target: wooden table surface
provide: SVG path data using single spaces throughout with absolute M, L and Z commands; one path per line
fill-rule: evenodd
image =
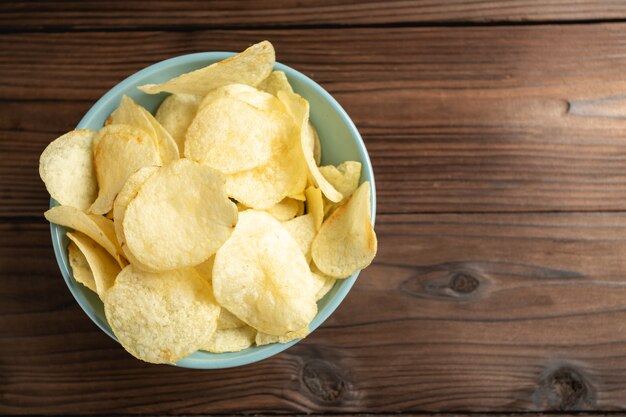
M 626 2 L 605 0 L 475 0 L 264 2 L 134 1 L 17 1 L 0 3 L 0 403 L 0 414 L 165 414 L 169 415 L 266 414 L 388 414 L 589 412 L 598 415 L 626 409 Z M 323 326 L 296 346 L 262 363 L 220 371 L 199 371 L 140 363 L 104 334 L 83 314 L 64 284 L 53 255 L 48 227 L 42 215 L 49 199 L 37 173 L 38 155 L 51 140 L 73 127 L 100 96 L 125 77 L 156 61 L 190 52 L 221 50 L 239 51 L 265 38 L 274 42 L 279 60 L 314 78 L 338 99 L 356 123 L 370 152 L 377 181 L 379 253 L 373 265 L 362 273 L 347 299 Z

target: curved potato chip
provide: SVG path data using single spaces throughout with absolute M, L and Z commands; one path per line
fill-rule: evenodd
M 336 278 L 328 276 L 323 273 L 316 267 L 314 263 L 310 263 L 312 275 L 316 284 L 318 288 L 316 295 L 316 301 L 318 301 L 324 297 L 333 287 L 337 280 Z
M 126 125 L 118 125 L 112 124 L 102 128 L 96 137 L 94 147 L 94 160 L 99 187 L 99 193 L 97 198 L 90 208 L 90 212 L 97 214 L 105 214 L 112 209 L 114 200 L 128 178 L 140 168 L 147 166 L 161 165 L 157 144 L 153 138 L 144 130 Z
M 270 74 L 275 63 L 275 52 L 271 42 L 263 41 L 254 45 L 237 55 L 206 67 L 179 76 L 159 85 L 150 84 L 138 87 L 139 89 L 149 94 L 154 94 L 164 91 L 177 94 L 193 94 L 203 96 L 207 95 L 211 90 L 230 84 L 236 83 L 256 86 Z
M 110 115 L 108 122 L 111 124 L 123 124 L 138 128 L 143 130 L 150 134 L 157 144 L 160 157 L 162 163 L 166 164 L 174 160 L 179 159 L 179 153 L 177 144 L 167 130 L 155 119 L 153 115 L 126 95 L 122 95 L 119 107 Z
M 336 209 L 324 223 L 313 242 L 312 247 L 312 256 L 316 266 L 325 274 L 337 278 L 346 278 L 358 270 L 362 269 L 369 265 L 377 253 L 377 239 L 371 223 L 370 212 L 370 183 L 366 181 L 353 193 L 346 203 Z
M 278 92 L 281 91 L 294 92 L 284 72 L 282 71 L 274 71 L 258 85 L 258 89 L 267 92 L 272 95 L 277 96 Z
M 308 187 L 305 191 L 306 199 L 307 213 L 311 215 L 314 221 L 315 229 L 318 232 L 323 222 L 324 216 L 324 204 L 322 195 L 320 190 L 316 187 Z
M 321 162 L 322 153 L 322 149 L 318 133 L 314 126 L 309 121 L 309 135 L 313 135 L 313 155 L 316 165 L 319 166 Z
M 67 248 L 69 261 L 73 276 L 76 281 L 88 288 L 92 291 L 97 293 L 94 277 L 89 265 L 85 256 L 74 242 L 70 241 Z
M 71 206 L 57 206 L 50 209 L 44 213 L 45 218 L 52 223 L 71 228 L 88 236 L 104 248 L 107 252 L 113 256 L 122 268 L 126 265 L 125 261 L 120 257 L 121 251 L 116 238 L 113 222 L 105 217 L 91 214 L 87 214 Z
M 356 161 L 345 161 L 336 167 L 332 165 L 320 167 L 320 171 L 329 182 L 344 196 L 341 202 L 335 204 L 324 197 L 324 216 L 326 216 L 349 198 L 349 197 L 358 187 L 361 174 L 361 163 Z
M 314 130 L 308 121 L 309 115 L 309 103 L 302 97 L 294 93 L 280 91 L 277 96 L 283 103 L 290 114 L 298 126 L 300 126 L 301 151 L 309 172 L 314 184 L 319 188 L 328 199 L 334 202 L 338 202 L 342 200 L 343 196 L 326 180 L 319 170 L 314 157 L 314 142 L 315 144 Z
M 86 259 L 92 273 L 96 288 L 96 292 L 103 301 L 104 295 L 113 284 L 121 269 L 119 265 L 113 257 L 102 247 L 94 241 L 82 233 L 78 232 L 68 232 L 67 235 L 70 240 L 76 244 Z
M 150 271 L 150 268 L 140 262 L 136 258 L 126 247 L 126 239 L 123 227 L 123 222 L 128 204 L 135 198 L 142 185 L 155 173 L 159 170 L 159 167 L 143 167 L 130 176 L 117 196 L 114 202 L 113 209 L 114 227 L 118 243 L 122 249 L 123 253 L 130 263 L 141 269 Z
M 204 98 L 199 106 L 198 111 L 213 104 L 214 101 L 220 98 L 232 98 L 243 102 L 260 110 L 268 112 L 275 111 L 285 112 L 284 105 L 274 96 L 250 86 L 242 84 L 230 84 L 214 90 Z
M 213 353 L 238 352 L 251 346 L 255 343 L 256 330 L 249 326 L 243 326 L 243 327 L 228 329 L 217 330 L 209 342 L 200 349 Z
M 309 267 L 297 244 L 277 220 L 267 213 L 251 210 L 241 212 L 236 228 L 231 237 L 217 252 L 213 272 L 213 288 L 218 303 L 223 306 L 249 325 L 268 334 L 283 335 L 288 332 L 298 330 L 308 325 L 317 312 L 314 288 Z
M 152 273 L 139 270 L 130 265 L 120 272 L 114 284 L 106 294 L 104 302 L 106 318 L 117 338 L 127 351 L 137 358 L 150 363 L 173 363 L 196 351 L 210 340 L 216 330 L 219 308 L 215 303 L 208 284 L 192 267 L 160 273 Z
M 303 213 L 304 203 L 301 201 L 290 198 L 285 198 L 280 202 L 266 210 L 270 214 L 280 221 L 286 221 L 291 219 Z
M 134 199 L 128 204 L 123 222 L 123 227 L 127 248 L 141 264 L 158 271 L 197 265 L 207 260 L 228 239 L 237 220 L 237 206 L 229 200 L 224 190 L 222 175 L 210 168 L 186 159 L 181 159 L 161 168 L 142 185 Z
M 85 211 L 95 201 L 98 191 L 98 187 L 93 162 L 93 144 L 96 132 L 89 130 L 75 130 L 61 136 L 49 144 L 42 153 L 39 160 L 39 174 L 50 195 L 62 205 L 72 206 Z
M 308 326 L 296 331 L 289 332 L 284 335 L 277 336 L 259 332 L 256 334 L 255 341 L 256 345 L 259 346 L 265 345 L 273 343 L 287 343 L 293 340 L 303 338 L 309 334 Z
M 298 244 L 308 263 L 311 259 L 311 246 L 317 232 L 315 228 L 315 220 L 311 214 L 301 215 L 283 223 L 282 225 L 290 234 Z
M 213 255 L 205 261 L 195 266 L 195 268 L 200 275 L 208 282 L 212 289 L 212 271 L 214 263 L 215 256 Z
M 202 98 L 196 95 L 184 94 L 174 94 L 165 98 L 159 107 L 156 113 L 155 118 L 169 133 L 177 145 L 180 155 L 184 155 L 184 144 L 187 130 L 195 116 Z
M 222 306 L 217 326 L 218 330 L 222 330 L 239 328 L 246 325 L 246 324 L 225 308 Z

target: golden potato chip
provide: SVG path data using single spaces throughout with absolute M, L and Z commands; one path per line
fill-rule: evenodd
M 216 330 L 219 311 L 207 283 L 194 268 L 188 268 L 159 273 L 144 272 L 130 265 L 121 271 L 114 284 L 106 294 L 104 301 L 106 318 L 115 335 L 127 351 L 137 358 L 150 363 L 173 363 L 187 356 L 207 344 Z
M 71 228 L 88 236 L 104 248 L 107 252 L 113 256 L 122 268 L 126 265 L 125 261 L 120 257 L 121 251 L 116 238 L 113 222 L 105 217 L 91 214 L 87 214 L 71 206 L 57 206 L 50 209 L 44 213 L 45 218 L 52 223 Z
M 176 94 L 193 94 L 203 96 L 207 95 L 211 90 L 230 84 L 236 83 L 256 86 L 270 74 L 274 66 L 275 60 L 275 53 L 272 44 L 266 40 L 250 47 L 241 53 L 225 60 L 191 72 L 183 74 L 164 83 L 158 85 L 150 84 L 139 87 L 139 89 L 149 94 L 154 94 L 164 91 Z
M 291 219 L 297 216 L 302 214 L 304 209 L 304 202 L 290 198 L 285 198 L 280 202 L 266 210 L 270 214 L 280 221 L 286 221 Z
M 200 109 L 187 131 L 185 146 L 185 156 L 195 161 L 205 164 L 226 174 L 249 170 L 266 164 L 274 153 L 280 152 L 282 144 L 286 142 L 285 136 L 291 134 L 292 125 L 287 117 L 277 112 L 268 113 L 258 109 L 244 102 L 233 98 L 223 97 L 215 100 L 209 105 Z
M 212 271 L 214 263 L 215 256 L 213 255 L 203 262 L 195 266 L 196 271 L 208 282 L 212 289 Z
M 179 153 L 177 144 L 167 130 L 155 119 L 153 115 L 144 108 L 135 102 L 128 96 L 124 95 L 121 99 L 120 104 L 116 110 L 112 113 L 107 121 L 111 124 L 122 124 L 127 125 L 144 130 L 154 139 L 157 144 L 160 157 L 162 163 L 166 164 L 179 158 Z
M 213 283 L 214 293 L 219 304 L 223 306 L 249 325 L 264 333 L 281 335 L 304 328 L 313 319 L 317 312 L 314 288 L 309 267 L 303 254 L 294 240 L 278 221 L 266 212 L 248 210 L 241 213 L 236 227 L 231 237 L 217 252 L 213 272 Z
M 217 330 L 209 342 L 200 349 L 213 353 L 238 352 L 251 346 L 255 343 L 256 330 L 249 326 L 244 326 L 237 328 Z
M 307 213 L 311 215 L 314 221 L 315 229 L 317 231 L 319 230 L 323 222 L 324 216 L 324 204 L 322 195 L 320 189 L 316 187 L 311 186 L 305 189 Z
M 309 103 L 300 96 L 294 93 L 289 93 L 284 91 L 280 91 L 277 96 L 283 103 L 290 114 L 296 123 L 301 129 L 300 137 L 301 139 L 301 152 L 308 168 L 308 171 L 314 183 L 328 199 L 334 202 L 341 201 L 343 197 L 324 177 L 319 170 L 314 157 L 314 146 L 315 138 L 313 135 L 313 131 L 308 122 L 309 112 Z
M 112 124 L 102 128 L 96 137 L 94 147 L 94 160 L 98 182 L 100 188 L 97 198 L 90 208 L 90 212 L 97 214 L 105 214 L 112 209 L 114 200 L 128 178 L 140 168 L 147 166 L 161 165 L 157 144 L 154 139 L 143 130 L 126 125 L 116 125 Z
M 39 162 L 39 174 L 51 196 L 61 204 L 75 207 L 81 210 L 86 210 L 95 201 L 98 191 L 98 187 L 93 162 L 93 144 L 96 132 L 89 130 L 75 130 L 65 134 L 50 143 L 42 153 Z
M 157 111 L 155 117 L 158 122 L 167 130 L 177 145 L 180 155 L 184 155 L 184 144 L 187 130 L 195 116 L 202 98 L 199 96 L 187 94 L 173 94 L 164 99 Z
M 312 242 L 317 232 L 315 228 L 315 220 L 311 214 L 301 215 L 288 221 L 283 222 L 282 225 L 290 234 L 298 244 L 308 263 L 311 259 L 311 248 Z
M 123 228 L 123 222 L 128 204 L 135 198 L 139 190 L 146 180 L 158 171 L 159 167 L 143 167 L 130 176 L 115 199 L 113 209 L 114 227 L 118 243 L 122 249 L 124 256 L 128 259 L 130 263 L 141 269 L 149 271 L 151 269 L 137 260 L 135 256 L 126 247 L 126 240 Z
M 199 106 L 198 111 L 213 104 L 218 98 L 231 98 L 245 103 L 260 110 L 268 112 L 274 111 L 285 112 L 284 105 L 274 96 L 250 86 L 242 84 L 231 84 L 214 90 L 204 98 Z
M 314 263 L 310 263 L 312 275 L 317 286 L 318 290 L 316 294 L 316 301 L 318 301 L 324 297 L 333 287 L 337 280 L 336 278 L 328 276 L 323 273 L 316 267 Z
M 317 131 L 313 125 L 309 122 L 309 135 L 313 135 L 313 155 L 316 165 L 319 166 L 321 162 L 322 153 L 321 143 Z
M 68 232 L 67 235 L 70 240 L 76 244 L 86 259 L 90 269 L 95 283 L 96 291 L 100 298 L 104 300 L 104 295 L 113 284 L 121 269 L 119 265 L 113 257 L 101 246 L 84 234 L 79 232 Z
M 218 330 L 222 330 L 239 328 L 245 326 L 246 324 L 225 308 L 222 307 L 220 313 L 217 326 Z
M 341 202 L 335 204 L 324 197 L 324 216 L 328 216 L 331 212 L 348 199 L 351 194 L 355 191 L 359 184 L 361 173 L 361 163 L 354 161 L 346 161 L 336 167 L 331 165 L 320 167 L 320 171 L 329 182 L 344 196 Z
M 312 256 L 316 266 L 325 274 L 337 278 L 346 278 L 358 270 L 363 269 L 371 263 L 377 251 L 377 239 L 371 223 L 370 210 L 370 182 L 364 182 L 352 195 L 345 204 L 335 210 L 323 224 L 312 244 Z
M 283 335 L 277 336 L 259 332 L 256 334 L 255 341 L 256 345 L 259 346 L 265 345 L 273 343 L 287 343 L 293 340 L 303 338 L 309 334 L 308 326 L 299 330 L 287 333 Z
M 76 281 L 88 288 L 92 291 L 97 293 L 94 277 L 86 258 L 79 248 L 74 242 L 70 241 L 70 242 L 67 248 L 70 267 L 71 267 L 73 276 Z
M 272 95 L 277 96 L 278 92 L 281 91 L 294 92 L 284 72 L 282 71 L 272 71 L 272 73 L 258 85 L 258 89 L 267 92 Z
M 140 263 L 153 270 L 160 271 L 198 265 L 208 259 L 229 237 L 237 221 L 237 206 L 229 200 L 224 189 L 224 180 L 218 172 L 208 167 L 186 159 L 180 159 L 160 169 L 144 182 L 134 199 L 128 204 L 123 221 L 123 227 L 127 248 Z

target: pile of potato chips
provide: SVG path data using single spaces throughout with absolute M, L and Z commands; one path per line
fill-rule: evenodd
M 308 335 L 308 326 L 317 313 L 317 303 L 336 282 L 371 264 L 378 246 L 370 217 L 370 183 L 359 184 L 362 164 L 349 160 L 338 166 L 319 166 L 322 149 L 315 129 L 309 121 L 309 103 L 293 91 L 283 72 L 273 70 L 275 59 L 273 46 L 266 40 L 229 59 L 180 76 L 162 84 L 139 87 L 146 93 L 170 92 L 154 116 L 125 95 L 100 131 L 76 130 L 59 137 L 46 148 L 40 158 L 40 175 L 52 197 L 60 204 L 44 213 L 49 221 L 70 228 L 68 256 L 75 280 L 97 293 L 104 304 L 107 320 L 122 345 L 135 357 L 151 363 L 173 363 L 200 349 L 216 353 L 242 350 L 256 344 L 283 343 Z

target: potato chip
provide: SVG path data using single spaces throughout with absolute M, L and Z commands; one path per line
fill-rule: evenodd
M 213 353 L 238 352 L 251 346 L 255 343 L 256 330 L 249 326 L 244 326 L 237 328 L 217 330 L 209 342 L 200 349 Z
M 315 229 L 318 232 L 323 222 L 324 216 L 324 204 L 322 195 L 320 189 L 312 186 L 305 189 L 306 201 L 307 213 L 311 215 L 314 221 Z
M 298 330 L 308 325 L 317 313 L 314 289 L 308 264 L 297 244 L 279 222 L 266 212 L 248 210 L 241 213 L 236 227 L 231 237 L 217 252 L 213 272 L 213 288 L 218 303 L 223 306 L 249 325 L 265 333 L 279 335 Z
M 104 302 L 106 318 L 116 336 L 125 349 L 138 359 L 153 363 L 173 363 L 187 356 L 206 344 L 212 337 L 216 329 L 219 310 L 207 283 L 194 268 L 188 268 L 159 273 L 151 273 L 136 269 L 132 264 L 121 270 L 114 284 L 106 294 Z
M 283 103 L 297 125 L 301 127 L 301 150 L 310 175 L 314 183 L 328 199 L 334 202 L 341 201 L 343 197 L 323 176 L 320 172 L 315 161 L 314 154 L 314 146 L 315 138 L 308 122 L 309 112 L 309 103 L 300 96 L 294 93 L 289 93 L 284 91 L 280 91 L 277 96 Z
M 324 216 L 327 216 L 340 205 L 348 199 L 351 194 L 355 191 L 359 184 L 361 172 L 361 163 L 354 161 L 346 161 L 336 167 L 332 165 L 320 167 L 320 171 L 324 176 L 344 197 L 340 203 L 334 203 L 325 198 L 324 199 Z
M 257 346 L 261 346 L 273 343 L 287 343 L 293 340 L 302 338 L 306 337 L 309 333 L 308 326 L 296 331 L 286 333 L 285 335 L 276 336 L 260 332 L 256 333 L 255 342 Z
M 166 164 L 179 158 L 179 153 L 177 144 L 167 130 L 155 119 L 153 115 L 144 108 L 136 103 L 125 94 L 121 99 L 120 104 L 117 109 L 113 112 L 107 121 L 111 124 L 123 124 L 144 130 L 154 139 L 158 146 L 158 150 L 162 164 Z
M 70 242 L 67 248 L 69 262 L 74 279 L 81 284 L 88 288 L 92 291 L 97 293 L 94 277 L 89 265 L 85 256 L 74 242 L 70 241 Z
M 285 198 L 280 202 L 266 210 L 270 214 L 280 221 L 286 221 L 291 219 L 299 215 L 303 214 L 304 208 L 304 202 L 290 198 Z
M 324 297 L 333 287 L 337 280 L 336 278 L 328 276 L 323 273 L 316 267 L 314 263 L 310 263 L 312 275 L 317 286 L 318 290 L 316 294 L 316 301 L 318 301 Z
M 213 104 L 218 98 L 231 98 L 245 103 L 257 109 L 268 112 L 276 111 L 285 112 L 284 105 L 274 96 L 250 86 L 242 84 L 231 84 L 214 90 L 204 98 L 199 106 L 198 111 Z
M 321 163 L 322 152 L 321 143 L 317 131 L 313 125 L 309 122 L 309 135 L 313 136 L 313 156 L 316 164 L 318 167 Z
M 315 220 L 311 214 L 307 214 L 302 216 L 299 216 L 288 221 L 282 223 L 282 225 L 290 234 L 298 244 L 308 263 L 311 259 L 311 248 L 312 242 L 317 232 L 315 228 Z
M 113 222 L 105 217 L 91 214 L 87 214 L 71 206 L 57 206 L 50 209 L 44 213 L 45 218 L 52 223 L 71 228 L 86 235 L 95 241 L 114 257 L 120 266 L 123 267 L 127 264 L 121 257 L 121 250 L 116 239 Z
M 167 130 L 177 145 L 180 155 L 184 155 L 184 144 L 187 130 L 195 116 L 202 98 L 199 96 L 187 94 L 173 94 L 164 99 L 157 111 L 155 117 L 158 122 Z
M 70 240 L 76 244 L 86 259 L 92 274 L 95 283 L 96 291 L 100 298 L 104 300 L 104 295 L 113 284 L 121 269 L 119 265 L 113 257 L 101 246 L 84 234 L 79 232 L 70 232 L 66 234 Z
M 277 96 L 279 91 L 285 91 L 293 93 L 293 90 L 284 72 L 282 71 L 274 71 L 258 85 L 258 89 L 266 92 L 275 96 Z
M 94 214 L 105 214 L 112 209 L 114 200 L 128 178 L 132 174 L 140 168 L 147 166 L 161 165 L 157 144 L 154 139 L 143 130 L 126 125 L 116 125 L 112 124 L 102 128 L 96 137 L 94 147 L 94 160 L 98 182 L 100 189 L 96 200 L 89 209 Z
M 237 206 L 229 200 L 224 189 L 224 180 L 218 172 L 210 168 L 186 159 L 181 159 L 161 168 L 142 185 L 134 199 L 128 204 L 123 221 L 123 227 L 127 248 L 140 263 L 153 270 L 160 271 L 198 265 L 208 259 L 229 237 L 237 221 Z
M 220 313 L 217 326 L 218 330 L 222 330 L 239 328 L 245 326 L 246 324 L 229 311 L 226 308 L 222 307 Z
M 98 187 L 93 162 L 93 144 L 96 132 L 89 130 L 74 130 L 63 135 L 50 143 L 42 153 L 39 162 L 39 174 L 51 196 L 61 204 L 75 207 L 81 210 L 86 210 L 95 201 L 98 191 Z
M 195 266 L 196 271 L 208 282 L 212 289 L 212 271 L 214 263 L 215 256 L 214 255 L 205 261 Z
M 269 76 L 275 64 L 275 53 L 272 44 L 266 40 L 250 47 L 241 53 L 235 56 L 192 72 L 186 73 L 159 85 L 150 84 L 139 87 L 139 89 L 149 94 L 154 94 L 164 91 L 176 94 L 191 94 L 205 96 L 212 90 L 230 84 L 237 83 L 255 86 Z
M 358 270 L 363 269 L 371 263 L 377 251 L 377 239 L 371 223 L 370 212 L 370 182 L 364 182 L 343 205 L 336 209 L 324 223 L 313 242 L 312 247 L 312 256 L 316 266 L 325 274 L 337 278 L 346 278 Z
M 277 112 L 268 113 L 258 109 L 242 101 L 228 97 L 223 97 L 215 100 L 209 105 L 200 109 L 188 129 L 185 144 L 185 156 L 195 161 L 205 164 L 226 174 L 249 170 L 266 164 L 273 154 L 279 152 L 286 141 L 285 137 L 292 133 L 292 125 L 287 117 Z
M 126 248 L 126 240 L 123 228 L 123 222 L 128 204 L 135 198 L 140 188 L 145 182 L 149 178 L 158 171 L 159 167 L 143 167 L 130 176 L 117 196 L 114 202 L 113 210 L 114 226 L 117 240 L 123 252 L 124 256 L 128 259 L 130 263 L 141 269 L 150 271 L 151 269 L 137 260 L 135 256 Z

